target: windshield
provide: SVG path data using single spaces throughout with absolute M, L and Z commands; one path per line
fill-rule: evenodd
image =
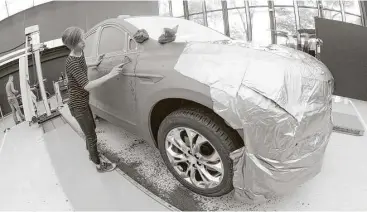
M 230 38 L 218 32 L 207 27 L 201 25 L 194 22 L 179 18 L 165 17 L 137 17 L 135 18 L 131 18 L 123 19 L 127 22 L 133 25 L 139 29 L 144 29 L 148 32 L 150 39 L 158 40 L 159 36 L 163 33 L 163 28 L 172 28 L 179 24 L 175 42 L 184 42 L 199 41 L 197 42 L 207 41 L 230 40 Z

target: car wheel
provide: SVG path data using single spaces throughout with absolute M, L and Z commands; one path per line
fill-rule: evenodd
M 170 171 L 176 178 L 179 182 L 192 191 L 201 195 L 214 197 L 221 196 L 230 192 L 233 188 L 232 180 L 233 178 L 233 166 L 232 161 L 229 156 L 232 151 L 236 150 L 238 146 L 234 134 L 223 121 L 210 111 L 195 108 L 181 109 L 173 112 L 164 119 L 160 126 L 158 133 L 158 147 L 165 163 Z

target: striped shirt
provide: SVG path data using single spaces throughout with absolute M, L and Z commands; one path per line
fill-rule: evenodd
M 66 60 L 66 73 L 68 80 L 68 84 L 69 102 L 68 104 L 70 109 L 86 109 L 89 105 L 89 92 L 83 88 L 88 84 L 88 70 L 83 52 L 81 57 L 69 56 Z

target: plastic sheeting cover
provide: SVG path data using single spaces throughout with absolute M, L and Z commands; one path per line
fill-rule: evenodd
M 244 147 L 232 153 L 231 157 L 234 162 L 234 175 L 233 180 L 236 196 L 250 203 L 258 203 L 277 195 L 292 191 L 295 187 L 317 175 L 321 169 L 325 149 L 332 131 L 331 109 L 334 81 L 332 75 L 325 65 L 311 56 L 290 48 L 277 46 L 257 47 L 248 43 L 233 41 L 221 41 L 209 43 L 189 43 L 181 55 L 175 67 L 178 72 L 206 84 L 210 87 L 214 110 L 219 115 L 235 129 L 243 129 L 244 135 Z

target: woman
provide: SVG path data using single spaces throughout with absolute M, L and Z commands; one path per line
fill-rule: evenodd
M 89 104 L 89 92 L 111 79 L 119 75 L 122 71 L 123 64 L 114 67 L 110 73 L 98 79 L 92 81 L 88 81 L 88 68 L 97 68 L 104 57 L 100 56 L 97 62 L 91 64 L 87 67 L 83 51 L 84 47 L 85 48 L 84 33 L 82 29 L 75 27 L 70 27 L 65 30 L 62 36 L 62 43 L 70 49 L 70 53 L 66 61 L 66 75 L 68 80 L 69 108 L 72 115 L 77 121 L 81 128 L 86 138 L 86 143 L 90 159 L 96 164 L 96 168 L 99 173 L 113 171 L 117 165 L 101 161 L 99 153 L 97 149 L 97 136 L 95 131 L 96 127 Z

